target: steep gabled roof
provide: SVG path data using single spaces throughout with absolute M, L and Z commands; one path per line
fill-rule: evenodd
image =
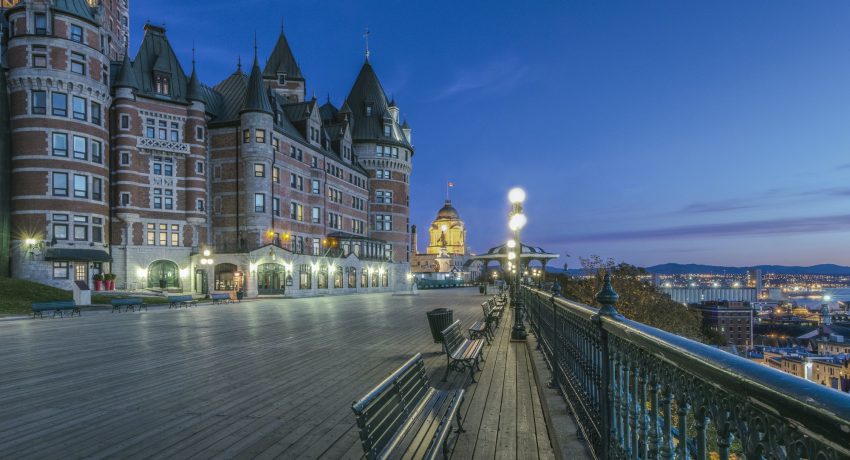
M 54 10 L 60 11 L 75 16 L 93 23 L 97 23 L 95 9 L 90 6 L 86 0 L 55 0 L 53 7 Z
M 277 74 L 282 73 L 286 74 L 286 78 L 290 80 L 304 80 L 299 67 L 290 47 L 282 30 L 263 71 L 264 77 L 277 79 Z
M 392 142 L 407 147 L 412 148 L 402 134 L 399 126 L 392 118 L 389 113 L 389 104 L 382 86 L 368 59 L 364 63 L 346 101 L 352 112 L 353 119 L 352 136 L 353 141 L 371 141 Z M 387 121 L 392 127 L 389 137 L 384 135 L 384 125 Z M 372 107 L 371 116 L 367 116 L 367 105 Z
M 336 116 L 338 112 L 337 108 L 329 101 L 328 101 L 319 108 L 321 117 L 323 121 L 334 121 Z
M 239 68 L 227 78 L 213 87 L 213 90 L 221 96 L 220 104 L 216 111 L 217 116 L 214 121 L 230 121 L 237 118 L 243 102 L 248 80 L 248 76 Z
M 177 102 L 186 102 L 188 80 L 166 36 L 163 28 L 147 24 L 145 28 L 145 35 L 132 67 L 138 87 L 137 95 L 142 95 L 153 98 L 170 100 Z M 154 83 L 154 72 L 160 72 L 170 76 L 170 94 L 166 95 L 156 93 Z
M 248 80 L 245 96 L 240 113 L 247 112 L 260 112 L 269 114 L 273 113 L 268 97 L 259 67 L 257 57 L 255 55 L 250 76 Z

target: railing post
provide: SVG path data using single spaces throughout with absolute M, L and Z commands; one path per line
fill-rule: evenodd
M 613 290 L 610 273 L 605 273 L 602 287 L 596 296 L 597 302 L 603 306 L 594 317 L 594 322 L 598 328 L 600 349 L 600 361 L 599 366 L 600 378 L 599 399 L 600 405 L 599 409 L 601 445 L 601 458 L 606 459 L 614 458 L 611 446 L 617 435 L 614 431 L 613 421 L 614 411 L 613 403 L 614 399 L 612 384 L 613 371 L 609 350 L 607 333 L 603 326 L 602 317 L 606 316 L 614 318 L 621 317 L 614 306 L 619 299 L 619 295 Z
M 550 388 L 556 389 L 560 394 L 560 389 L 558 375 L 559 368 L 558 353 L 558 349 L 560 341 L 558 334 L 559 330 L 557 326 L 557 304 L 555 299 L 561 295 L 561 287 L 556 278 L 553 284 L 552 289 L 552 296 L 550 300 L 552 308 L 552 317 L 550 339 L 550 344 L 552 356 L 551 371 L 551 378 L 547 385 Z

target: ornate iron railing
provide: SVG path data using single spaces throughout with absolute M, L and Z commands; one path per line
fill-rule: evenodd
M 137 140 L 137 148 L 157 152 L 161 152 L 183 154 L 188 154 L 190 151 L 190 145 L 186 143 L 142 137 L 138 137 Z
M 521 288 L 521 299 L 526 307 L 529 322 L 552 372 L 551 385 L 561 390 L 594 459 L 705 459 L 709 458 L 784 459 L 813 459 L 826 460 L 850 458 L 850 396 L 700 343 L 621 317 L 614 308 L 617 298 L 606 275 L 606 283 L 597 298 L 603 308 L 599 309 L 567 300 L 555 294 L 528 287 Z

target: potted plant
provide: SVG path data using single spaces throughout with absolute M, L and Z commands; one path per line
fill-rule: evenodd
M 93 276 L 95 291 L 99 291 L 103 290 L 103 285 L 104 275 L 98 273 Z
M 116 278 L 116 275 L 111 273 L 105 275 L 106 286 L 106 290 L 110 290 L 108 291 L 114 290 L 115 287 L 114 282 Z

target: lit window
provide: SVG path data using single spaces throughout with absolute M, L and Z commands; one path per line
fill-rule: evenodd
M 265 211 L 265 195 L 261 193 L 256 193 L 255 196 L 255 212 L 260 213 L 264 213 Z
M 266 131 L 263 129 L 257 129 L 255 132 L 255 139 L 256 143 L 265 143 L 265 137 Z
M 154 78 L 155 93 L 162 95 L 170 95 L 170 78 L 168 75 L 161 73 L 155 73 Z
M 254 173 L 255 177 L 265 177 L 265 165 L 260 163 L 255 163 L 254 166 Z

